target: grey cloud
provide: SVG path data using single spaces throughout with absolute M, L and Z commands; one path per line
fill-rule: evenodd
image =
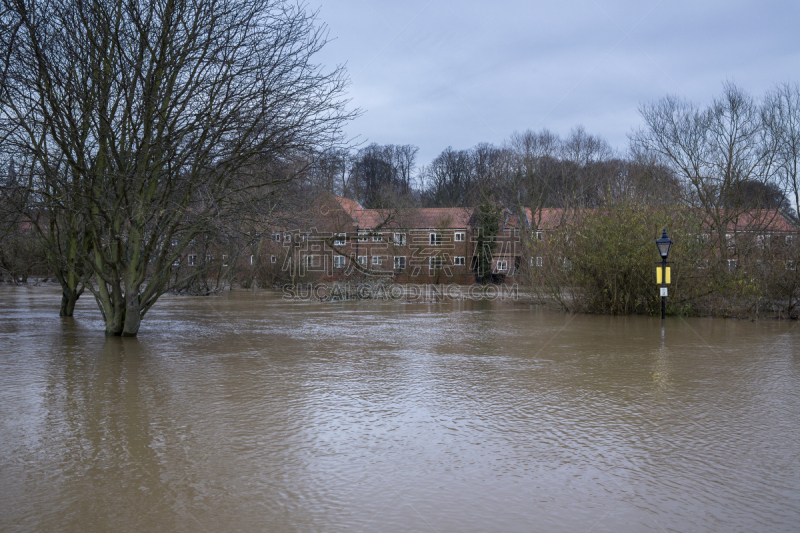
M 672 93 L 702 103 L 719 93 L 724 80 L 733 80 L 758 96 L 778 82 L 796 81 L 800 47 L 794 26 L 800 18 L 800 2 L 613 1 L 543 2 L 460 2 L 441 0 L 428 4 L 428 0 L 394 3 L 321 0 L 320 20 L 328 23 L 333 40 L 320 57 L 327 64 L 347 62 L 353 82 L 351 93 L 354 104 L 367 112 L 348 128 L 367 142 L 417 144 L 424 164 L 449 145 L 462 149 L 483 141 L 500 143 L 515 130 L 547 127 L 563 135 L 580 123 L 590 132 L 602 135 L 616 148 L 625 150 L 627 133 L 639 124 L 638 105 Z

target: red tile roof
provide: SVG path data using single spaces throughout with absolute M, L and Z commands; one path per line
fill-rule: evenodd
M 354 213 L 357 211 L 363 210 L 363 208 L 357 201 L 347 198 L 336 196 L 334 197 L 349 216 L 354 217 Z
M 336 197 L 341 206 L 361 229 L 399 228 L 408 229 L 466 229 L 474 212 L 474 208 L 410 208 L 388 209 L 363 209 L 359 203 L 346 198 Z
M 355 200 L 336 196 L 335 199 L 346 213 L 360 229 L 372 230 L 379 229 L 466 229 L 475 213 L 474 207 L 447 208 L 411 208 L 389 209 L 365 209 Z M 764 210 L 759 212 L 745 213 L 729 225 L 728 231 L 753 231 L 757 228 L 764 231 L 777 232 L 792 232 L 798 230 L 777 210 Z M 561 208 L 547 208 L 537 209 L 525 208 L 528 225 L 544 231 L 553 230 L 580 212 Z M 520 228 L 518 215 L 506 210 L 505 228 Z
M 754 231 L 758 230 L 772 232 L 792 232 L 797 230 L 777 209 L 743 213 L 727 225 L 728 231 Z
M 530 208 L 525 208 L 529 223 L 531 227 L 536 227 L 540 230 L 554 230 L 564 222 L 569 216 L 569 211 L 562 208 L 542 208 L 534 211 Z

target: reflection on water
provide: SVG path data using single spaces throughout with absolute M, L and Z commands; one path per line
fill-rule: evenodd
M 659 319 L 570 316 L 509 303 L 285 302 L 272 293 L 234 292 L 211 298 L 166 298 L 148 315 L 138 339 L 105 339 L 93 302 L 83 299 L 74 320 L 57 318 L 58 293 L 54 289 L 2 287 L 0 301 L 0 531 L 634 531 L 793 531 L 800 522 L 798 330 L 795 323 L 668 319 L 662 341 Z

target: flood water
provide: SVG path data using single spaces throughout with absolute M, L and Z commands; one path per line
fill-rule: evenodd
M 58 290 L 52 287 L 0 287 L 0 531 L 245 531 L 304 532 L 665 531 L 797 531 L 800 526 L 800 330 L 795 322 L 669 318 L 662 341 L 660 320 L 642 317 L 571 316 L 511 302 L 463 301 L 433 303 L 367 302 L 324 303 L 283 301 L 277 292 L 234 292 L 206 298 L 164 297 L 145 319 L 138 339 L 105 339 L 97 308 L 89 296 L 80 302 L 74 319 L 58 319 Z

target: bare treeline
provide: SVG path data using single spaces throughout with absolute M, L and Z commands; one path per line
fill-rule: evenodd
M 370 145 L 357 151 L 339 150 L 316 159 L 303 187 L 353 197 L 366 207 L 416 206 L 423 207 L 475 206 L 490 197 L 515 211 L 522 207 L 594 208 L 622 201 L 666 205 L 678 203 L 701 208 L 714 215 L 720 227 L 727 222 L 718 217 L 724 211 L 729 217 L 744 209 L 763 208 L 780 209 L 792 217 L 800 196 L 798 177 L 800 154 L 800 85 L 782 84 L 758 100 L 735 85 L 726 82 L 720 95 L 706 108 L 671 96 L 640 107 L 644 126 L 630 135 L 630 147 L 624 154 L 612 149 L 605 139 L 576 126 L 564 137 L 546 129 L 515 132 L 499 146 L 484 142 L 463 150 L 447 147 L 427 165 L 418 165 L 418 148 L 412 145 Z
M 294 190 L 296 195 L 304 200 L 315 195 L 322 190 L 339 195 L 356 199 L 366 208 L 379 208 L 403 205 L 412 205 L 418 202 L 417 171 L 417 161 L 418 147 L 410 145 L 380 145 L 373 143 L 359 150 L 338 149 L 319 154 L 309 165 L 308 171 L 298 181 Z
M 651 197 L 655 187 L 669 194 L 662 201 L 675 201 L 681 187 L 673 173 L 653 160 L 620 156 L 601 137 L 590 134 L 580 125 L 563 138 L 548 130 L 516 132 L 500 146 L 484 143 L 460 151 L 448 146 L 427 165 L 417 166 L 418 147 L 411 145 L 370 145 L 358 151 L 339 150 L 322 156 L 314 161 L 308 174 L 297 184 L 299 189 L 314 191 L 324 190 L 356 199 L 366 208 L 403 207 L 457 207 L 478 205 L 489 196 L 514 210 L 520 205 L 527 207 L 598 207 L 611 200 L 636 197 L 644 199 Z

